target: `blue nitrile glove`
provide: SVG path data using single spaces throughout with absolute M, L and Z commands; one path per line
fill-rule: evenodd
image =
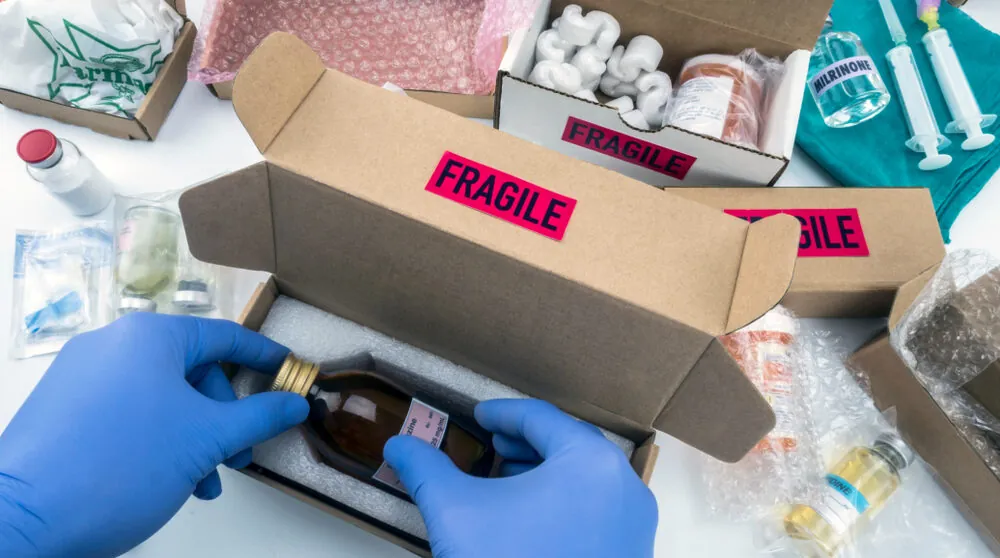
M 237 401 L 218 361 L 235 362 L 267 373 L 276 370 L 289 350 L 258 334 L 227 321 L 137 313 L 123 317 L 107 327 L 75 337 L 63 349 L 0 438 L 0 557 L 116 557 L 148 538 L 164 525 L 191 495 L 210 500 L 222 493 L 217 467 L 222 463 L 238 468 L 250 464 L 250 448 L 305 420 L 309 409 L 306 400 L 292 393 L 264 393 Z
M 437 558 L 544 558 L 564 556 L 576 558 L 605 558 L 613 556 L 636 558 L 652 557 L 658 512 L 655 498 L 634 471 L 622 451 L 591 426 L 575 420 L 548 403 L 535 400 L 498 400 L 480 403 L 475 410 L 476 421 L 493 433 L 496 450 L 505 459 L 502 479 L 485 479 L 469 476 L 457 469 L 447 456 L 416 437 L 396 436 L 385 446 L 384 457 L 398 473 L 421 512 L 428 529 L 433 555 Z

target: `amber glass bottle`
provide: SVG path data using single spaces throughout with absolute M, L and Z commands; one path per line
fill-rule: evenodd
M 319 366 L 289 354 L 276 377 L 270 390 L 295 392 L 306 397 L 310 405 L 310 414 L 304 426 L 311 445 L 324 463 L 358 479 L 381 488 L 391 487 L 393 493 L 405 498 L 405 491 L 393 472 L 383 461 L 382 454 L 385 443 L 394 436 L 403 433 L 414 435 L 438 447 L 462 470 L 472 475 L 486 477 L 491 470 L 495 454 L 490 435 L 473 421 L 449 414 L 413 397 L 410 393 L 373 371 L 357 370 L 320 371 Z

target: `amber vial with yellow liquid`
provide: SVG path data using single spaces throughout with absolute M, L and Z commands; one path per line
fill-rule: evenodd
M 872 519 L 884 506 L 901 483 L 900 472 L 913 462 L 913 452 L 897 434 L 884 434 L 870 447 L 856 447 L 846 454 L 837 465 L 830 470 L 813 502 L 796 504 L 784 518 L 785 532 L 796 542 L 796 546 L 806 557 L 831 557 L 836 555 L 850 539 L 852 532 L 858 523 Z

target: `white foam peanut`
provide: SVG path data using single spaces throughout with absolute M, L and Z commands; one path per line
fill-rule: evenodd
M 615 98 L 623 96 L 636 96 L 638 91 L 633 82 L 625 82 L 618 79 L 613 76 L 608 72 L 602 78 L 599 87 L 604 94 L 610 97 Z
M 547 30 L 540 34 L 536 44 L 536 63 L 544 60 L 560 62 L 567 62 L 573 57 L 577 47 L 562 39 L 557 30 Z
M 664 55 L 663 46 L 655 39 L 646 35 L 638 35 L 631 40 L 620 61 L 621 80 L 631 82 L 638 78 L 642 71 L 651 72 L 656 71 Z
M 589 89 L 585 88 L 573 94 L 573 96 L 582 99 L 593 102 L 599 102 L 594 92 Z
M 633 111 L 636 108 L 632 98 L 628 96 L 621 96 L 610 101 L 605 105 L 616 109 L 621 114 Z
M 622 119 L 627 123 L 633 127 L 642 130 L 650 130 L 650 127 L 645 118 L 639 110 L 632 110 L 621 115 Z
M 559 22 L 558 32 L 565 41 L 577 46 L 585 46 L 591 44 L 594 40 L 599 30 L 599 24 L 597 20 L 588 20 L 584 17 L 582 8 L 578 5 L 570 4 L 564 10 Z
M 571 64 L 580 70 L 584 88 L 594 91 L 598 86 L 607 66 L 600 50 L 596 45 L 588 45 L 580 49 L 572 59 Z
M 595 10 L 588 13 L 585 19 L 589 22 L 593 21 L 597 23 L 598 29 L 594 44 L 604 55 L 605 60 L 610 56 L 621 35 L 621 27 L 617 19 L 605 12 Z
M 571 95 L 583 88 L 583 79 L 580 70 L 571 64 L 544 60 L 537 63 L 529 77 L 530 82 Z
M 638 90 L 636 106 L 640 110 L 648 124 L 653 125 L 662 124 L 665 117 L 667 106 L 672 97 L 672 83 L 668 74 L 660 71 L 646 72 L 639 76 L 635 83 Z

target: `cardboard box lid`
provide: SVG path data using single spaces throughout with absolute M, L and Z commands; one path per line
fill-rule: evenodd
M 864 239 L 868 252 L 865 257 L 843 257 L 829 249 L 830 257 L 807 257 L 800 259 L 792 287 L 792 291 L 840 291 L 845 292 L 881 289 L 895 289 L 939 264 L 945 256 L 945 249 L 929 191 L 924 188 L 825 188 L 803 187 L 749 188 L 666 188 L 666 192 L 725 210 L 835 210 L 856 211 L 859 223 L 851 223 L 854 234 Z M 827 216 L 831 223 L 837 217 Z
M 554 153 L 481 125 L 324 68 L 320 59 L 299 38 L 279 33 L 266 38 L 244 64 L 235 82 L 233 101 L 238 116 L 269 164 L 329 187 L 331 195 L 348 196 L 564 280 L 568 286 L 618 301 L 617 307 L 657 320 L 664 328 L 655 350 L 667 347 L 682 358 L 656 364 L 660 392 L 641 384 L 624 385 L 604 368 L 606 354 L 576 356 L 573 370 L 546 371 L 546 375 L 575 374 L 589 381 L 565 387 L 568 394 L 643 427 L 655 426 L 721 459 L 738 460 L 773 424 L 773 414 L 714 337 L 746 325 L 774 306 L 786 292 L 794 270 L 799 224 L 784 215 L 750 224 L 689 201 L 676 198 L 612 172 Z M 292 226 L 293 217 L 274 211 L 268 187 L 258 190 L 234 182 L 267 181 L 267 167 L 246 170 L 259 176 L 214 182 L 187 192 L 181 202 L 192 252 L 201 259 L 231 266 L 270 271 L 280 279 L 299 284 L 323 284 L 306 262 L 290 262 L 285 256 L 299 249 L 279 231 Z M 424 191 L 443 156 L 449 151 L 577 200 L 565 237 L 558 242 Z M 517 338 L 523 330 L 537 328 L 529 311 L 494 325 L 496 335 Z M 321 221 L 293 224 L 319 239 L 333 234 L 334 227 Z M 653 347 L 632 346 L 615 349 L 642 354 Z M 562 347 L 542 347 L 534 350 L 558 352 Z M 518 387 L 518 377 L 501 380 Z M 708 404 L 724 397 L 726 405 Z M 633 405 L 618 404 L 633 397 Z M 461 343 L 453 347 L 460 358 Z

